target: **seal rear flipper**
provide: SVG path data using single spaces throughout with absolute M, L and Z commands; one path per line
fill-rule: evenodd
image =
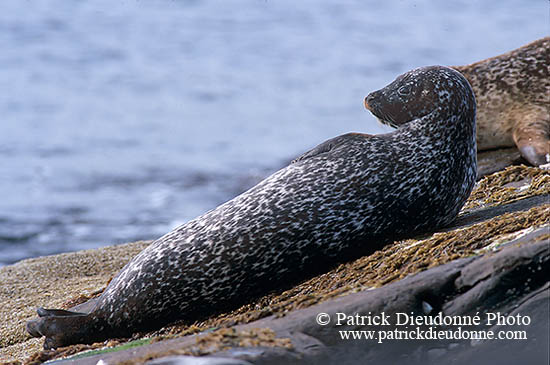
M 73 312 L 61 310 L 46 310 L 41 308 L 39 311 L 40 318 L 28 321 L 26 325 L 26 329 L 29 334 L 34 337 L 46 337 L 44 345 L 44 349 L 50 349 L 80 343 L 92 343 L 96 340 L 102 338 L 103 325 L 100 328 L 99 321 L 93 320 L 89 314 Z
M 525 158 L 528 162 L 534 166 L 538 166 L 545 165 L 550 163 L 550 119 L 547 117 L 531 122 L 528 121 L 519 123 L 513 132 L 513 138 L 523 158 Z

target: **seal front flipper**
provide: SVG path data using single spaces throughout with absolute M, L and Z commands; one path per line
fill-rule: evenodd
M 367 134 L 357 133 L 349 133 L 330 139 L 320 144 L 314 148 L 306 152 L 291 162 L 293 164 L 307 159 L 313 157 L 318 156 L 322 154 L 327 153 L 343 145 L 347 142 L 355 139 L 360 138 L 370 137 L 371 135 Z
M 534 121 L 530 120 L 526 120 L 517 123 L 517 124 L 513 131 L 513 138 L 522 156 L 530 163 L 535 166 L 545 165 L 550 163 L 550 119 L 546 116 L 542 116 Z

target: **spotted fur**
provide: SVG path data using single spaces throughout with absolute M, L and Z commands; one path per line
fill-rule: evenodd
M 550 36 L 533 42 L 510 52 L 465 66 L 457 66 L 453 67 L 464 75 L 470 83 L 474 91 L 477 102 L 477 141 L 479 151 L 516 145 L 525 159 L 536 166 L 550 163 Z
M 109 337 L 130 335 L 133 331 L 154 328 L 178 319 L 193 319 L 224 309 L 229 309 L 277 288 L 327 269 L 335 263 L 373 251 L 390 240 L 443 226 L 453 221 L 472 190 L 476 175 L 475 99 L 468 82 L 457 72 L 449 68 L 434 66 L 414 70 L 403 75 L 385 88 L 368 96 L 369 108 L 386 122 L 399 127 L 395 132 L 379 135 L 349 133 L 330 140 L 313 149 L 246 192 L 159 238 L 124 267 L 98 299 L 69 311 L 39 309 L 40 318 L 26 325 L 33 336 L 46 336 L 45 347 L 54 347 L 75 343 L 101 340 Z M 409 89 L 408 96 L 399 94 L 403 86 Z

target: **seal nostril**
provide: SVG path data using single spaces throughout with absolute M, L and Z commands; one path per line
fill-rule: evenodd
M 375 98 L 373 94 L 374 93 L 371 93 L 365 97 L 364 102 L 365 107 L 370 110 L 373 105 Z

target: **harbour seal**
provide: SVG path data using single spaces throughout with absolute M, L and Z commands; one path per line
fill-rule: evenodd
M 534 166 L 550 164 L 550 67 L 549 63 L 550 55 L 550 37 L 546 37 L 504 54 L 464 66 L 452 66 L 463 74 L 471 85 L 474 91 L 477 103 L 477 144 L 480 151 L 516 145 L 524 159 Z
M 467 81 L 460 73 L 441 65 L 416 69 L 400 76 L 385 88 L 370 94 L 366 99 L 366 106 L 385 123 L 398 128 L 394 132 L 378 135 L 348 133 L 324 142 L 242 194 L 159 238 L 129 262 L 111 282 L 100 297 L 69 310 L 38 309 L 39 318 L 26 323 L 28 332 L 35 337 L 46 336 L 44 348 L 52 348 L 77 343 L 86 343 L 130 335 L 136 331 L 157 328 L 171 321 L 197 318 L 235 307 L 272 290 L 323 271 L 339 262 L 372 252 L 391 240 L 444 226 L 454 220 L 472 190 L 476 176 L 475 97 Z

